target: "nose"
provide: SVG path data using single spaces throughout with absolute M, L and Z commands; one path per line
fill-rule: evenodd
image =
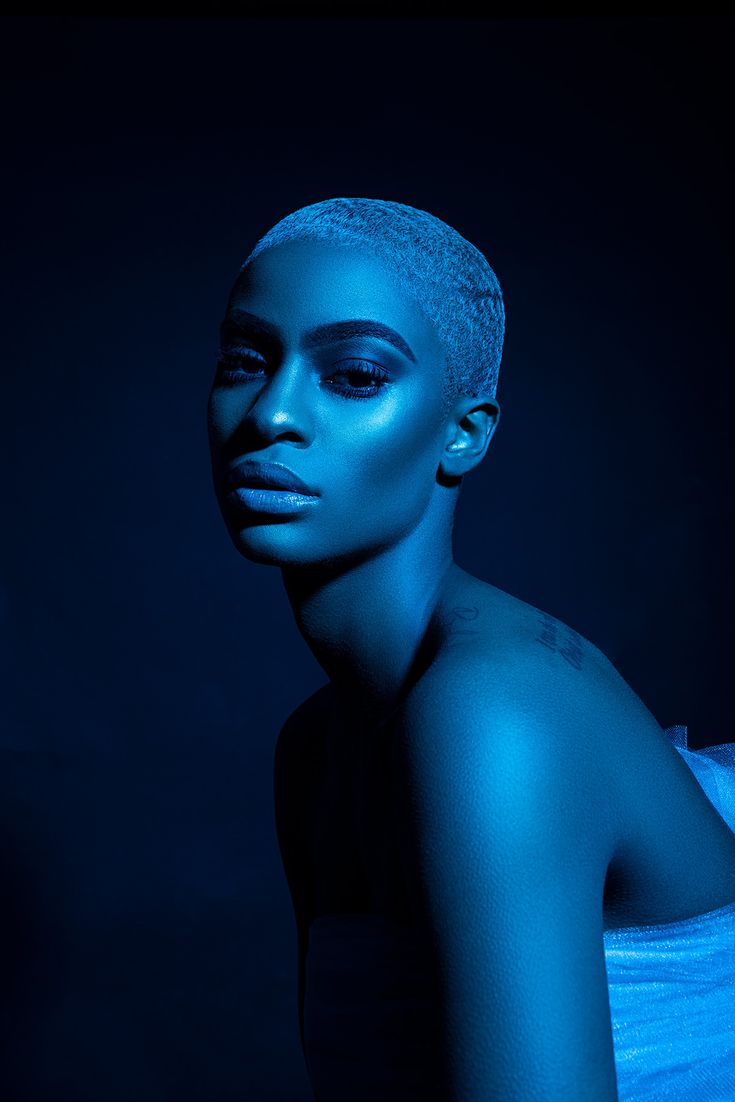
M 312 426 L 308 400 L 309 381 L 305 366 L 297 356 L 284 359 L 261 387 L 249 408 L 246 420 L 250 423 L 251 429 L 266 441 L 281 438 L 295 440 L 301 443 L 309 443 L 312 433 Z

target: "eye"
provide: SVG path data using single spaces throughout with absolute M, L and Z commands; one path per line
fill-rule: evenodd
M 347 397 L 363 398 L 375 396 L 389 380 L 389 375 L 378 365 L 370 361 L 357 359 L 341 361 L 340 370 L 332 373 L 327 380 L 332 389 Z M 348 380 L 346 383 L 334 380 Z
M 234 350 L 221 351 L 217 361 L 217 375 L 224 383 L 234 383 L 253 378 L 261 374 L 266 364 L 265 357 L 255 349 L 245 347 Z

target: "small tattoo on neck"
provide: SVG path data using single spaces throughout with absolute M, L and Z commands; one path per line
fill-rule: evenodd
M 566 637 L 563 641 L 563 645 L 559 645 L 558 630 L 560 626 L 556 620 L 548 614 L 542 613 L 540 634 L 536 637 L 537 641 L 561 656 L 577 670 L 582 670 L 582 657 L 583 651 L 581 637 L 572 628 L 565 626 Z
M 449 642 L 459 642 L 465 637 L 481 634 L 479 630 L 466 626 L 473 621 L 477 620 L 479 616 L 479 611 L 478 607 L 459 606 L 451 610 L 447 640 Z

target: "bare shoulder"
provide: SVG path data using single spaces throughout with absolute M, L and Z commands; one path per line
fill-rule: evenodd
M 438 719 L 453 708 L 466 716 L 476 712 L 491 722 L 509 714 L 535 716 L 539 729 L 548 729 L 557 741 L 560 726 L 569 738 L 588 739 L 597 734 L 603 741 L 622 725 L 642 725 L 660 735 L 660 725 L 596 644 L 561 619 L 473 578 L 444 612 L 444 635 L 435 659 L 407 696 L 408 716 L 412 709 L 432 712 Z
M 544 840 L 537 830 L 542 822 L 598 842 L 599 869 L 614 847 L 615 799 L 610 783 L 612 755 L 604 750 L 606 729 L 620 720 L 624 691 L 614 670 L 600 650 L 567 625 L 520 602 L 501 602 L 486 611 L 494 616 L 483 631 L 482 593 L 477 605 L 463 604 L 466 624 L 469 610 L 477 607 L 475 635 L 464 629 L 460 642 L 441 648 L 432 664 L 406 696 L 394 745 L 395 764 L 423 822 L 434 820 L 445 799 L 474 819 L 470 807 L 476 804 L 478 821 L 495 821 L 494 833 L 526 822 L 529 844 L 537 845 Z
M 664 823 L 670 837 L 680 838 L 687 828 L 715 839 L 720 826 L 709 802 L 651 711 L 599 647 L 563 621 L 506 595 L 482 609 L 483 589 L 462 607 L 464 615 L 473 615 L 474 634 L 463 634 L 458 642 L 440 649 L 436 659 L 407 696 L 397 748 L 404 757 L 403 766 L 428 777 L 425 762 L 434 761 L 437 784 L 442 772 L 474 761 L 477 775 L 504 779 L 501 797 L 523 800 L 533 785 L 547 787 L 537 797 L 565 807 L 566 821 L 583 827 L 586 804 L 606 813 L 590 825 L 607 829 L 608 842 L 618 849 L 624 846 L 661 847 Z M 483 614 L 488 618 L 488 630 L 481 630 Z
M 614 844 L 629 803 L 631 764 L 645 763 L 638 776 L 655 770 L 663 777 L 668 769 L 681 770 L 675 753 L 657 720 L 599 647 L 569 624 L 518 599 L 480 585 L 465 597 L 455 621 L 463 620 L 458 639 L 441 648 L 434 662 L 407 694 L 398 745 L 419 770 L 432 757 L 439 762 L 437 776 L 456 758 L 463 763 L 474 761 L 478 774 L 490 779 L 503 777 L 503 793 L 510 799 L 514 788 L 507 779 L 518 777 L 517 798 L 522 800 L 529 784 L 548 786 L 538 799 L 563 801 L 568 822 L 574 822 L 573 809 L 578 807 L 580 827 L 588 807 L 606 808 L 606 816 L 597 820 L 600 831 L 607 822 L 609 845 Z M 585 807 L 580 805 L 580 793 L 584 793 Z
M 649 709 L 602 651 L 557 618 L 509 603 L 501 632 L 479 631 L 442 650 L 408 696 L 394 748 L 405 834 L 422 853 L 453 854 L 456 840 L 468 833 L 467 853 L 485 831 L 496 865 L 472 861 L 471 868 L 493 871 L 501 884 L 509 870 L 528 868 L 539 858 L 560 877 L 569 874 L 567 897 L 574 900 L 590 889 L 597 900 L 604 884 L 607 923 L 613 925 L 676 921 L 731 901 L 735 852 L 732 834 Z

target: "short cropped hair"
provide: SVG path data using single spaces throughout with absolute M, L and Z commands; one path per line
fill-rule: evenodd
M 503 344 L 505 316 L 502 294 L 498 279 L 484 255 L 452 227 L 434 215 L 399 202 L 368 198 L 333 198 L 302 207 L 280 220 L 258 240 L 242 267 L 246 268 L 260 253 L 273 246 L 296 239 L 309 239 L 360 246 L 384 262 L 434 327 L 446 357 L 443 393 L 445 410 L 455 396 L 487 394 L 495 396 Z

